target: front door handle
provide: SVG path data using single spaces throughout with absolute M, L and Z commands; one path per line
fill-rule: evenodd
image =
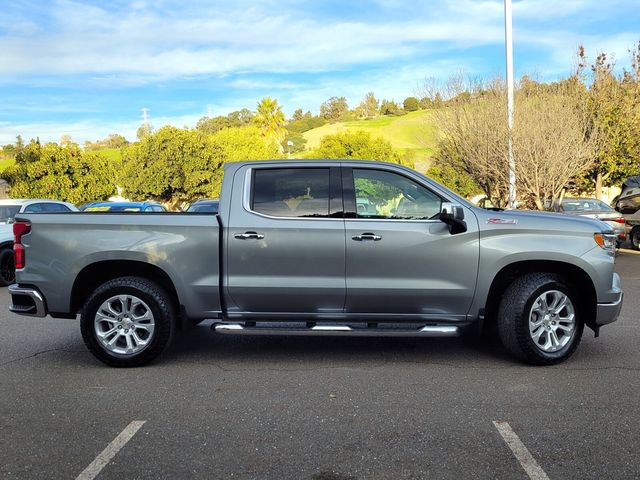
M 378 241 L 382 239 L 382 236 L 374 234 L 374 233 L 367 232 L 360 235 L 356 235 L 352 236 L 352 239 L 356 241 Z
M 248 239 L 263 239 L 265 235 L 254 232 L 249 231 L 251 232 L 239 233 L 238 233 L 233 236 L 237 239 L 245 240 Z

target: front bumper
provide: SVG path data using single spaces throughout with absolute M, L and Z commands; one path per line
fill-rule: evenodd
M 47 309 L 46 302 L 43 295 L 35 288 L 31 287 L 22 287 L 16 284 L 8 286 L 8 290 L 12 298 L 12 302 L 9 308 L 10 311 L 21 315 L 40 317 L 45 317 L 47 314 Z
M 621 287 L 619 274 L 614 273 L 613 280 L 612 291 L 617 293 L 617 297 L 613 302 L 607 303 L 598 303 L 597 305 L 595 325 L 600 326 L 614 322 L 618 317 L 622 308 L 623 298 L 623 293 Z

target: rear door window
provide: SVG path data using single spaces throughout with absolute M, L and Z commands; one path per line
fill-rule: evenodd
M 330 168 L 278 168 L 276 169 L 254 169 L 251 200 L 251 209 L 255 212 L 274 217 L 322 218 L 329 217 L 330 193 Z

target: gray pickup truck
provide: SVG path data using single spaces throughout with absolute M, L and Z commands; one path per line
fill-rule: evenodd
M 89 350 L 100 360 L 112 366 L 138 366 L 153 360 L 168 346 L 175 330 L 211 318 L 216 332 L 226 334 L 444 337 L 467 331 L 494 331 L 511 354 L 531 364 L 553 364 L 568 358 L 578 346 L 585 324 L 598 334 L 600 327 L 617 319 L 623 301 L 619 277 L 614 271 L 615 236 L 607 225 L 596 220 L 536 212 L 481 210 L 436 182 L 400 165 L 365 161 L 307 160 L 230 163 L 226 165 L 218 214 L 153 213 L 149 214 L 105 213 L 19 214 L 14 225 L 17 284 L 10 287 L 11 311 L 24 315 L 79 318 L 82 335 Z

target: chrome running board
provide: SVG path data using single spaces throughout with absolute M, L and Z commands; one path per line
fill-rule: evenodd
M 459 326 L 447 325 L 427 325 L 420 328 L 407 329 L 395 328 L 359 327 L 353 327 L 346 325 L 315 325 L 306 327 L 273 326 L 272 322 L 268 327 L 254 326 L 246 326 L 239 323 L 214 323 L 212 327 L 217 333 L 229 335 L 278 335 L 301 336 L 347 336 L 370 337 L 450 337 L 459 335 L 460 331 Z

